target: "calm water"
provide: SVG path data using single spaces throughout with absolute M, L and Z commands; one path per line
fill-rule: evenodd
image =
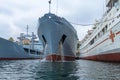
M 56 62 L 52 63 L 48 62 L 41 62 L 38 60 L 24 60 L 20 61 L 18 60 L 14 61 L 14 60 L 12 61 L 0 61 L 0 80 L 120 80 L 120 63 L 110 63 L 100 62 L 90 61 L 80 60 L 72 62 L 63 62 L 65 63 Z

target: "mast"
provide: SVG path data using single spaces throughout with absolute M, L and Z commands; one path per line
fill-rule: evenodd
M 28 34 L 28 28 L 29 30 L 28 24 L 26 29 L 27 31 L 27 36 Z
M 49 13 L 51 13 L 51 0 L 49 0 Z

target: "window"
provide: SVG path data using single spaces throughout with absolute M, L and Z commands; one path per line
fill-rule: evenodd
M 117 17 L 118 19 L 120 17 L 120 13 Z
M 97 39 L 97 37 L 95 35 L 94 41 L 98 40 Z
M 106 24 L 105 29 L 105 34 L 107 32 L 108 26 Z
M 94 39 L 92 39 L 90 43 L 91 46 L 94 42 Z
M 105 33 L 105 26 L 102 30 L 103 36 Z
M 100 33 L 98 33 L 98 39 L 100 37 Z

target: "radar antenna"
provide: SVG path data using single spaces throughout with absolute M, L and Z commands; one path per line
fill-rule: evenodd
M 51 0 L 49 0 L 49 13 L 51 13 Z

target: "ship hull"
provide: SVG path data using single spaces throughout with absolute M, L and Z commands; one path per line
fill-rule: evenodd
M 120 52 L 118 53 L 110 53 L 97 55 L 90 56 L 82 57 L 79 59 L 91 60 L 98 61 L 102 61 L 115 62 L 120 62 Z
M 46 60 L 55 62 L 56 61 L 63 61 L 61 60 L 68 61 L 74 61 L 75 59 L 75 57 L 69 56 L 64 56 L 58 55 L 52 54 L 54 55 L 50 55 L 46 56 Z
M 40 55 L 32 54 L 30 54 L 26 52 L 25 51 L 22 46 L 21 46 L 16 43 L 6 40 L 2 38 L 0 38 L 0 60 L 20 60 L 33 59 L 39 59 L 40 57 Z
M 116 53 L 108 54 L 110 53 L 106 54 L 100 55 L 89 56 L 81 58 L 80 59 L 90 60 L 99 61 L 107 61 L 110 62 L 108 61 L 113 62 L 120 62 L 120 53 Z
M 55 61 L 70 60 L 68 61 L 72 60 L 75 60 L 76 55 L 77 41 L 77 36 L 76 32 L 73 27 L 73 26 L 68 23 L 65 19 L 58 17 L 53 14 L 46 14 L 45 16 L 39 19 L 39 22 L 38 35 L 43 44 L 44 50 L 44 55 L 43 59 L 44 58 L 47 60 L 51 61 Z M 49 19 L 48 17 L 50 16 L 51 18 Z

